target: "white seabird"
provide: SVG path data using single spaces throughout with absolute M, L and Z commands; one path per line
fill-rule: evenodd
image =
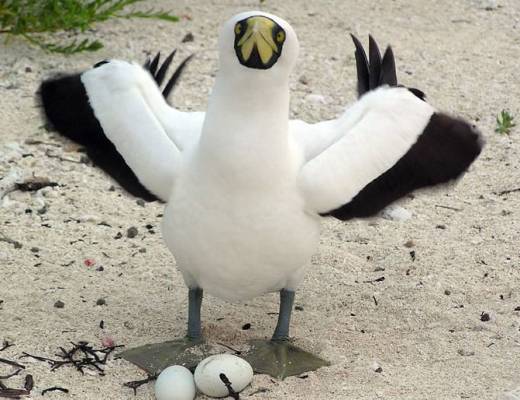
M 289 337 L 289 324 L 295 291 L 303 278 L 305 269 L 318 246 L 321 217 L 331 215 L 343 220 L 373 215 L 393 201 L 416 189 L 450 181 L 462 175 L 480 152 L 482 145 L 479 133 L 465 122 L 439 113 L 422 99 L 422 92 L 397 86 L 393 54 L 389 48 L 382 59 L 375 43 L 371 38 L 369 63 L 359 42 L 355 38 L 360 98 L 337 119 L 311 124 L 298 120 L 289 121 L 289 77 L 297 59 L 299 44 L 293 28 L 278 16 L 258 11 L 239 13 L 224 24 L 219 36 L 219 68 L 206 113 L 180 111 L 168 105 L 151 73 L 140 65 L 115 60 L 104 63 L 81 74 L 80 80 L 96 119 L 106 136 L 145 188 L 166 203 L 162 226 L 163 236 L 190 291 L 188 337 L 196 339 L 201 336 L 200 309 L 203 291 L 226 300 L 245 300 L 276 290 L 281 292 L 280 316 L 272 340 L 283 341 Z M 42 86 L 43 105 L 51 109 L 50 101 Z

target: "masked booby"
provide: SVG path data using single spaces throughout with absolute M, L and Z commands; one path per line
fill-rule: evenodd
M 335 119 L 311 124 L 300 120 L 289 120 L 289 77 L 297 59 L 299 44 L 293 28 L 281 18 L 264 12 L 252 11 L 236 15 L 223 25 L 219 38 L 219 67 L 206 112 L 182 112 L 169 105 L 159 87 L 165 75 L 164 65 L 158 70 L 158 58 L 143 66 L 113 59 L 76 76 L 43 82 L 41 94 L 48 118 L 61 133 L 88 146 L 104 168 L 131 192 L 151 199 L 155 196 L 166 203 L 162 226 L 164 239 L 175 258 L 189 291 L 188 339 L 179 341 L 179 352 L 201 337 L 200 311 L 203 292 L 231 301 L 249 299 L 269 292 L 280 291 L 280 314 L 271 342 L 257 348 L 259 354 L 251 356 L 255 370 L 282 377 L 324 365 L 323 361 L 288 345 L 290 319 L 295 293 L 319 241 L 321 216 L 331 216 L 344 220 L 375 215 L 384 207 L 414 190 L 448 182 L 460 177 L 480 153 L 483 143 L 479 132 L 465 121 L 439 112 L 425 101 L 422 91 L 398 86 L 393 53 L 389 46 L 382 58 L 374 40 L 370 37 L 369 58 L 355 36 L 359 99 Z M 281 353 L 294 361 L 262 370 L 259 366 L 267 355 Z M 143 350 L 127 357 L 138 363 L 144 359 Z M 150 358 L 140 364 L 149 370 L 159 367 Z M 118 176 L 126 167 L 137 179 Z M 86 121 L 85 126 L 63 123 L 72 120 Z

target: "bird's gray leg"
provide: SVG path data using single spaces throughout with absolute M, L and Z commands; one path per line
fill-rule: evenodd
M 284 289 L 280 291 L 280 308 L 277 325 L 271 340 L 254 340 L 250 342 L 251 347 L 244 357 L 252 366 L 256 373 L 268 374 L 273 377 L 280 379 L 290 376 L 299 375 L 304 372 L 312 371 L 324 366 L 331 365 L 327 361 L 295 346 L 289 340 L 289 328 L 291 315 L 294 302 L 295 294 L 293 290 Z
M 272 339 L 274 341 L 281 341 L 289 339 L 289 329 L 292 310 L 295 296 L 295 292 L 291 290 L 285 289 L 280 290 L 280 306 L 278 320 Z
M 203 296 L 203 290 L 199 288 L 190 288 L 189 291 L 188 318 L 188 328 L 187 337 L 190 339 L 196 340 L 201 338 L 201 308 Z
M 161 343 L 149 344 L 124 351 L 119 356 L 133 363 L 146 371 L 151 375 L 158 374 L 170 365 L 183 365 L 190 369 L 195 368 L 200 362 L 203 359 L 210 355 L 205 349 L 199 348 L 197 352 L 185 351 L 191 348 L 199 346 L 202 342 L 201 321 L 201 309 L 203 294 L 203 290 L 199 288 L 189 288 L 189 295 L 187 336 L 180 338 L 166 341 Z

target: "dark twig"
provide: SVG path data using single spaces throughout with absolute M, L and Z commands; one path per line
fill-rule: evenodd
M 515 189 L 504 190 L 500 192 L 497 193 L 498 196 L 502 196 L 508 194 L 516 192 L 520 192 L 520 188 L 513 188 Z
M 65 393 L 69 393 L 69 390 L 65 388 L 57 387 L 52 387 L 50 388 L 44 389 L 41 394 L 42 394 L 43 397 L 46 393 L 54 391 L 59 391 Z
M 48 178 L 40 177 L 34 177 L 34 176 L 21 183 L 16 183 L 16 189 L 24 192 L 31 191 L 36 191 L 46 187 L 54 187 L 58 186 L 58 182 L 51 182 Z
M 236 392 L 234 390 L 231 383 L 227 377 L 224 373 L 220 373 L 219 377 L 226 387 L 228 390 L 230 398 L 231 397 L 235 400 L 240 400 L 239 394 Z
M 450 210 L 459 212 L 462 211 L 462 210 L 463 209 L 454 207 L 441 205 L 436 204 L 435 207 L 442 208 Z
M 52 364 L 56 362 L 57 361 L 48 358 L 32 355 L 28 353 L 24 352 L 22 352 L 22 356 L 19 358 L 28 358 L 26 357 L 32 358 L 38 361 L 47 362 L 50 364 Z
M 139 380 L 127 382 L 122 385 L 130 388 L 134 391 L 134 395 L 138 394 L 137 393 L 137 389 L 142 386 L 157 379 L 158 375 L 149 375 L 148 377 L 142 380 Z
M 14 344 L 10 343 L 6 340 L 4 340 L 3 343 L 2 347 L 0 348 L 0 352 L 5 350 L 9 348 L 10 347 L 14 346 Z
M 24 369 L 25 369 L 25 366 L 10 360 L 5 359 L 1 358 L 0 359 L 0 363 L 3 363 L 17 368 Z
M 23 389 L 16 389 L 6 388 L 4 389 L 0 389 L 0 397 L 12 399 L 20 399 L 22 395 L 23 396 L 27 396 L 30 394 L 27 390 Z

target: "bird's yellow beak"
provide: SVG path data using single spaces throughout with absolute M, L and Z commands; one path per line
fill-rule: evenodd
M 261 69 L 268 69 L 275 63 L 281 54 L 283 43 L 285 40 L 285 31 L 271 19 L 263 16 L 253 16 L 239 22 L 235 26 L 235 50 L 240 62 L 247 67 Z

